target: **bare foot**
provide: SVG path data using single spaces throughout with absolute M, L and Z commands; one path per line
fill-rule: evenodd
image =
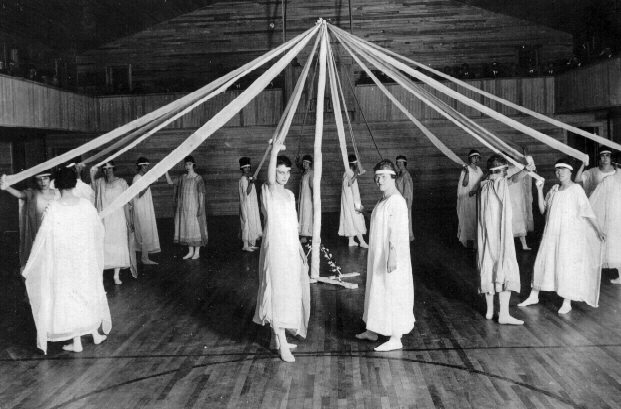
M 611 279 L 610 282 L 610 283 L 618 285 L 621 285 L 621 276 L 615 279 Z
M 517 305 L 519 307 L 524 307 L 532 305 L 538 304 L 539 300 L 540 299 L 536 298 L 528 297 L 527 299 Z
M 157 265 L 158 263 L 153 261 L 149 259 L 143 259 L 141 260 L 142 264 L 147 265 Z
M 82 346 L 75 347 L 73 343 L 62 346 L 64 347 L 61 348 L 66 351 L 78 353 L 82 352 L 83 350 Z
M 255 251 L 250 247 L 243 247 L 242 250 L 244 251 L 251 252 Z
M 531 248 L 526 246 L 526 247 L 521 248 L 525 251 L 529 251 L 533 249 Z
M 278 342 L 278 337 L 273 334 L 272 334 L 270 342 L 270 349 L 274 350 L 275 349 L 280 349 L 279 340 Z M 288 342 L 286 343 L 287 347 L 287 348 L 292 349 L 297 348 L 297 346 L 296 344 L 292 344 Z
M 194 252 L 190 252 L 182 258 L 184 259 L 184 260 L 192 258 L 194 256 Z
M 199 253 L 195 253 L 191 258 L 193 260 L 199 259 L 200 258 L 200 254 Z
M 492 310 L 488 310 L 485 317 L 486 317 L 487 320 L 489 320 L 493 319 L 494 312 L 493 308 Z
M 115 277 L 114 281 L 116 285 L 118 285 L 122 284 L 122 281 L 120 279 L 116 278 Z
M 376 333 L 367 330 L 367 331 L 364 332 L 360 334 L 357 334 L 354 336 L 358 339 L 362 340 L 377 341 L 378 337 Z
M 499 324 L 506 325 L 523 325 L 525 321 L 519 320 L 509 315 L 505 316 L 503 316 L 499 317 Z
M 563 304 L 561 308 L 558 311 L 559 314 L 565 314 L 569 313 L 572 309 L 571 305 L 567 305 Z
M 319 281 L 315 278 L 311 277 L 309 280 L 309 283 L 312 284 L 316 283 Z
M 401 349 L 403 348 L 403 346 L 400 340 L 391 338 L 391 339 L 377 347 L 373 349 L 378 352 L 384 352 Z
M 367 248 L 369 247 L 367 243 L 363 241 L 363 242 L 360 243 L 360 247 L 363 248 Z
M 284 362 L 295 362 L 295 358 L 294 357 L 287 346 L 286 338 L 285 337 L 281 337 L 277 335 L 278 336 L 280 345 L 279 350 L 281 358 Z
M 93 341 L 95 345 L 99 345 L 100 344 L 107 339 L 107 337 L 106 335 L 102 335 L 97 333 L 93 333 Z
M 259 247 L 253 246 L 249 248 L 253 250 L 253 251 L 259 249 Z

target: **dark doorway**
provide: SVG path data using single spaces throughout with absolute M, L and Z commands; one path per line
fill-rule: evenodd
M 589 162 L 591 166 L 596 166 L 598 157 L 597 153 L 599 145 L 595 141 L 576 134 L 572 132 L 568 131 L 567 134 L 567 142 L 569 146 L 582 152 L 586 153 L 589 157 Z M 600 135 L 600 127 L 580 127 L 580 129 L 593 134 Z

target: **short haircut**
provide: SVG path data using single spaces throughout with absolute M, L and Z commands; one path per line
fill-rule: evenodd
M 277 167 L 281 165 L 285 165 L 287 167 L 291 168 L 292 164 L 291 160 L 286 156 L 277 156 L 277 160 L 276 165 Z
M 500 166 L 507 165 L 508 163 L 506 159 L 501 156 L 497 155 L 493 155 L 488 159 L 487 164 L 487 170 L 491 170 L 493 168 Z
M 194 163 L 192 164 L 196 165 L 196 163 L 193 157 L 194 156 L 186 156 L 184 159 L 184 163 Z
M 391 179 L 396 179 L 396 168 L 394 164 L 389 160 L 387 159 L 383 159 L 383 160 L 376 164 L 373 168 L 374 172 L 380 170 L 390 170 L 394 172 L 395 172 L 395 174 L 391 174 Z
M 75 188 L 77 182 L 77 178 L 74 169 L 65 167 L 65 168 L 60 169 L 56 172 L 55 177 L 55 188 L 62 190 L 69 190 Z

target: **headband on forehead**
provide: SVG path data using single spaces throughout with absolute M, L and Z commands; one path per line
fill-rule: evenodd
M 241 169 L 246 168 L 244 167 L 249 167 L 252 165 L 248 164 L 243 164 L 245 165 L 241 165 L 240 168 Z
M 102 165 L 102 169 L 116 168 L 114 167 L 116 166 L 107 163 L 103 166 Z
M 571 165 L 564 163 L 557 163 L 556 165 L 555 163 L 555 168 L 566 168 L 573 171 L 574 169 Z
M 385 174 L 389 174 L 396 175 L 396 172 L 392 170 L 388 169 L 380 169 L 375 171 L 375 175 Z
M 612 154 L 612 151 L 610 150 L 604 149 L 606 150 L 601 150 L 599 153 L 599 155 L 606 154 L 604 153 Z
M 348 162 L 351 164 L 355 164 L 359 162 L 356 160 Z
M 480 153 L 476 152 L 471 153 L 468 157 L 477 156 L 481 157 L 479 156 L 481 156 Z
M 44 172 L 42 173 L 37 174 L 33 177 L 50 177 L 51 175 L 51 173 L 49 172 Z
M 509 167 L 508 164 L 504 164 L 504 165 L 497 166 L 489 169 L 491 171 L 505 169 Z
M 396 162 L 406 162 L 407 164 L 407 159 L 400 158 L 402 159 L 397 159 Z
M 301 162 L 305 162 L 312 163 L 312 161 L 307 159 L 305 159 Z
M 139 162 L 141 163 L 137 163 L 137 166 L 145 165 L 149 165 L 151 163 L 149 162 Z

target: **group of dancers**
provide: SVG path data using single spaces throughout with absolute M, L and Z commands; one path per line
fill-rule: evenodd
M 538 304 L 540 291 L 554 291 L 564 300 L 558 314 L 565 314 L 572 310 L 571 301 L 580 301 L 594 307 L 598 306 L 602 268 L 619 269 L 621 265 L 621 209 L 618 205 L 621 194 L 621 174 L 612 160 L 613 150 L 602 146 L 599 150 L 599 166 L 585 171 L 583 163 L 573 178 L 574 160 L 568 157 L 558 160 L 555 164 L 555 175 L 558 182 L 544 195 L 542 181 L 536 183 L 538 209 L 545 217 L 546 223 L 534 266 L 530 296 L 517 305 L 523 307 Z M 530 159 L 523 170 L 512 168 L 504 157 L 493 155 L 487 161 L 488 178 L 477 165 L 481 156 L 477 150 L 471 150 L 459 180 L 457 207 L 459 224 L 457 236 L 464 246 L 476 248 L 480 281 L 479 292 L 486 295 L 487 307 L 486 319 L 492 319 L 494 315 L 494 294 L 499 293 L 500 309 L 498 318 L 499 324 L 522 325 L 523 321 L 512 317 L 509 312 L 509 300 L 512 292 L 520 292 L 520 274 L 516 256 L 514 237 L 519 237 L 524 250 L 530 250 L 525 241 L 526 232 L 533 231 L 531 184 L 529 172 L 535 171 L 534 162 Z M 621 279 L 617 278 L 612 283 L 621 285 Z
M 113 161 L 102 164 L 103 177 L 97 178 L 98 168 L 91 168 L 91 185 L 81 182 L 82 164 L 72 164 L 57 171 L 53 182 L 49 171 L 35 175 L 36 188 L 19 191 L 8 186 L 3 175 L 0 187 L 24 202 L 21 210 L 20 259 L 37 332 L 37 346 L 46 353 L 48 341 L 72 340 L 64 350 L 82 352 L 81 336 L 90 334 L 96 344 L 104 341 L 112 325 L 102 279 L 103 269 L 115 269 L 114 282 L 120 284 L 119 269 L 135 266 L 134 251 L 140 251 L 143 264 L 155 264 L 148 255 L 161 251 L 150 188 L 141 191 L 130 203 L 100 220 L 97 214 L 129 187 L 125 180 L 114 175 L 115 166 Z M 260 238 L 259 283 L 254 322 L 271 327 L 271 345 L 285 362 L 295 362 L 285 331 L 305 338 L 310 314 L 310 282 L 306 255 L 301 243 L 313 239 L 313 158 L 308 154 L 294 161 L 302 171 L 298 201 L 287 187 L 293 163 L 280 153 L 286 148 L 278 142 L 272 144 L 266 182 L 261 187 L 260 201 L 248 156 L 239 159 L 240 237 L 243 251 L 255 251 Z M 612 151 L 604 147 L 599 150 L 600 166 L 586 171 L 581 167 L 572 181 L 573 160 L 565 157 L 554 164 L 557 183 L 544 196 L 543 183 L 537 182 L 537 204 L 547 223 L 535 262 L 531 295 L 518 306 L 537 305 L 540 291 L 556 291 L 564 300 L 559 314 L 571 311 L 571 301 L 582 301 L 597 307 L 602 268 L 620 268 L 621 216 L 618 204 L 621 197 L 621 175 L 611 161 Z M 369 243 L 363 239 L 367 231 L 357 180 L 362 173 L 355 155 L 349 155 L 348 168 L 343 175 L 339 235 L 348 237 L 349 245 L 368 248 L 366 290 L 362 316 L 367 328 L 355 338 L 376 342 L 379 334 L 389 338 L 374 350 L 388 351 L 402 348 L 401 337 L 414 329 L 414 294 L 411 259 L 413 182 L 404 156 L 398 156 L 395 163 L 384 159 L 374 167 L 374 181 L 382 195 L 370 217 Z M 511 291 L 520 291 L 520 276 L 513 236 L 524 238 L 533 229 L 529 174 L 536 169 L 531 159 L 523 170 L 512 169 L 505 158 L 495 155 L 487 160 L 487 178 L 477 165 L 482 155 L 473 149 L 461 174 L 458 189 L 459 240 L 467 247 L 476 248 L 480 282 L 479 290 L 487 299 L 487 320 L 494 317 L 494 294 L 499 293 L 499 324 L 523 325 L 508 312 Z M 207 240 L 204 180 L 195 172 L 196 161 L 190 155 L 184 159 L 185 174 L 175 180 L 165 173 L 167 183 L 175 186 L 175 242 L 189 247 L 185 259 L 197 259 Z M 139 158 L 133 184 L 149 170 L 150 162 L 144 157 Z M 521 240 L 523 250 L 529 250 L 525 240 Z

